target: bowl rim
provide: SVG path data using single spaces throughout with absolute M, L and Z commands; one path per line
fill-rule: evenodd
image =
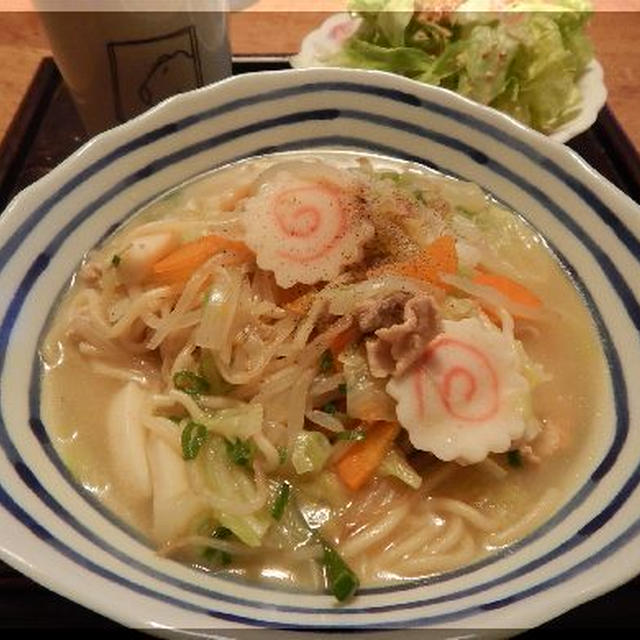
M 590 183 L 595 179 L 611 195 L 625 198 L 633 207 L 638 206 L 629 196 L 603 176 L 575 151 L 559 141 L 531 128 L 500 111 L 478 103 L 449 89 L 416 82 L 390 72 L 364 69 L 353 69 L 330 67 L 309 67 L 248 72 L 222 79 L 212 84 L 169 97 L 146 111 L 123 123 L 97 134 L 88 140 L 49 172 L 15 194 L 0 215 L 0 230 L 10 211 L 38 189 L 44 189 L 64 171 L 70 170 L 76 163 L 81 162 L 103 143 L 118 140 L 123 144 L 130 140 L 129 134 L 147 125 L 152 125 L 164 115 L 199 96 L 204 96 L 213 91 L 221 91 L 228 87 L 245 82 L 250 85 L 262 78 L 289 76 L 290 77 L 328 79 L 333 75 L 363 79 L 363 83 L 375 84 L 376 76 L 404 84 L 406 92 L 423 91 L 434 94 L 430 97 L 437 100 L 438 95 L 446 96 L 445 101 L 452 101 L 468 112 L 476 112 L 475 117 L 498 129 L 511 128 L 511 134 L 532 147 L 543 145 L 556 160 L 577 163 L 582 171 L 588 173 Z

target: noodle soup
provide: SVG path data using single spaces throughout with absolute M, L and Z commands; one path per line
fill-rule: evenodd
M 415 579 L 458 568 L 507 547 L 549 519 L 583 477 L 597 438 L 591 429 L 603 394 L 603 358 L 595 330 L 583 301 L 542 239 L 526 223 L 473 185 L 390 159 L 330 151 L 267 156 L 230 166 L 185 185 L 147 207 L 85 258 L 56 313 L 42 346 L 42 413 L 53 442 L 77 479 L 125 522 L 141 531 L 160 553 L 202 569 L 309 589 L 330 590 L 340 601 L 352 597 L 358 586 Z

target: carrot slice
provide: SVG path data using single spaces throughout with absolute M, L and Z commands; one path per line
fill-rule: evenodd
M 302 295 L 283 306 L 288 310 L 301 316 L 308 313 L 313 303 L 316 294 L 315 290 Z
M 278 287 L 276 290 L 276 301 L 279 307 L 290 305 L 310 292 L 316 292 L 311 286 L 300 283 L 297 283 L 288 288 L 282 288 Z
M 541 306 L 542 302 L 536 295 L 523 285 L 503 275 L 481 271 L 477 271 L 474 275 L 473 282 L 477 284 L 490 287 L 496 290 L 515 303 L 529 307 L 536 308 Z
M 440 280 L 440 274 L 456 274 L 458 266 L 457 254 L 455 247 L 455 239 L 451 236 L 445 236 L 440 237 L 409 259 L 404 261 L 381 266 L 372 270 L 368 273 L 369 277 L 390 273 L 418 279 L 440 286 L 446 286 Z
M 336 336 L 330 343 L 329 348 L 335 360 L 351 343 L 356 341 L 360 337 L 361 333 L 358 324 L 354 323 L 341 333 Z
M 440 274 L 445 273 L 454 274 L 457 270 L 457 257 L 454 238 L 450 236 L 441 236 L 414 257 L 411 259 L 397 265 L 395 270 L 399 274 L 429 281 L 436 284 L 440 282 Z
M 343 483 L 351 490 L 358 490 L 370 479 L 391 447 L 400 430 L 400 425 L 396 422 L 382 422 L 371 423 L 366 429 L 366 438 L 356 443 L 346 451 L 345 455 L 339 459 L 336 465 L 336 470 Z
M 286 289 L 277 287 L 276 292 L 276 302 L 278 306 L 283 307 L 290 311 L 299 315 L 305 315 L 309 310 L 314 300 L 317 290 L 314 286 L 306 285 L 307 284 L 298 283 Z
M 152 269 L 152 278 L 157 282 L 164 284 L 178 284 L 188 279 L 191 274 L 211 257 L 222 250 L 233 251 L 237 256 L 237 263 L 244 262 L 254 256 L 244 243 L 215 235 L 206 235 L 194 241 L 183 244 L 170 254 L 155 263 Z

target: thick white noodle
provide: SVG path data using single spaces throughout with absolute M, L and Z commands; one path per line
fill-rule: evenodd
M 339 552 L 346 558 L 351 558 L 362 553 L 375 544 L 394 531 L 408 513 L 410 506 L 409 502 L 406 501 L 391 511 L 384 517 L 367 525 L 363 530 L 347 538 L 339 545 Z
M 429 495 L 442 484 L 448 481 L 456 472 L 459 468 L 456 463 L 449 463 L 447 464 L 441 464 L 433 470 L 429 470 L 424 476 L 423 483 L 421 487 L 421 494 L 425 496 Z
M 307 369 L 306 371 L 302 371 L 298 379 L 291 388 L 290 397 L 287 409 L 287 431 L 289 444 L 292 445 L 298 435 L 303 428 L 306 408 L 308 389 L 315 374 L 314 369 Z
M 326 302 L 318 298 L 316 298 L 309 311 L 296 330 L 293 339 L 293 346 L 294 352 L 298 352 L 302 350 L 307 343 L 316 323 L 326 308 Z
M 129 330 L 136 321 L 141 319 L 148 313 L 152 314 L 159 310 L 172 291 L 169 287 L 161 287 L 141 292 L 135 297 L 127 299 L 129 303 L 124 314 L 118 318 L 116 322 L 110 325 L 107 330 L 106 335 L 111 338 L 121 337 Z
M 241 406 L 246 404 L 236 399 L 228 396 L 203 395 L 199 399 L 199 403 L 203 408 L 215 411 L 216 410 Z
M 148 222 L 141 225 L 132 227 L 125 233 L 118 237 L 115 251 L 111 251 L 104 256 L 110 261 L 112 255 L 120 253 L 123 249 L 135 239 L 156 233 L 173 232 L 182 237 L 186 232 L 191 236 L 197 236 L 201 235 L 212 226 L 211 220 L 190 220 L 183 217 L 169 218 Z
M 170 379 L 172 381 L 176 373 L 185 370 L 190 370 L 193 368 L 195 361 L 193 354 L 195 350 L 195 346 L 191 340 L 188 340 L 187 342 L 178 353 L 175 358 L 171 367 L 170 374 Z
M 177 451 L 181 453 L 180 434 L 180 429 L 173 421 L 167 418 L 150 414 L 143 416 L 142 420 L 145 427 L 161 438 L 168 444 Z
M 261 356 L 260 360 L 252 369 L 246 370 L 237 370 L 222 359 L 219 354 L 215 354 L 216 365 L 221 374 L 227 381 L 237 385 L 244 385 L 253 382 L 263 373 L 270 361 L 274 356 L 279 345 L 285 340 L 295 327 L 295 321 L 293 317 L 288 316 L 279 322 L 275 332 L 275 336 L 270 343 L 267 344 Z
M 197 422 L 206 423 L 210 417 L 207 413 L 194 399 L 191 395 L 176 389 L 170 389 L 167 394 L 156 394 L 152 397 L 156 407 L 174 407 L 178 405 L 182 406 L 189 414 L 193 421 Z M 205 401 L 207 408 L 216 409 L 223 409 L 238 406 L 239 404 L 236 400 L 222 396 L 208 396 Z
M 251 436 L 258 449 L 264 457 L 266 463 L 265 470 L 266 472 L 270 472 L 276 469 L 280 464 L 280 455 L 277 449 L 266 436 L 263 432 L 259 432 Z
M 425 575 L 446 571 L 465 564 L 469 562 L 478 550 L 471 534 L 465 533 L 461 541 L 457 550 L 449 554 L 420 556 L 413 555 L 410 559 L 400 562 L 391 570 L 398 575 L 407 577 Z
M 162 556 L 168 556 L 174 553 L 178 550 L 188 547 L 198 547 L 209 548 L 223 551 L 236 556 L 247 557 L 253 556 L 262 553 L 262 549 L 250 547 L 239 542 L 235 542 L 216 538 L 210 536 L 194 535 L 189 535 L 167 543 L 160 548 L 157 553 Z
M 504 468 L 497 462 L 490 458 L 486 458 L 486 459 L 476 464 L 476 468 L 481 471 L 489 475 L 498 480 L 504 480 L 508 475 L 508 471 Z
M 218 265 L 219 261 L 215 255 L 195 272 L 189 279 L 185 285 L 173 309 L 167 317 L 163 318 L 163 320 L 147 342 L 147 348 L 152 351 L 157 348 L 170 332 L 179 327 L 184 315 L 195 307 L 201 307 L 201 294 L 202 288 Z M 190 319 L 195 316 L 187 316 Z
M 291 365 L 263 379 L 260 384 L 255 387 L 260 390 L 256 395 L 256 401 L 265 401 L 274 396 L 290 388 L 299 377 L 300 373 L 300 367 L 296 365 Z
M 89 361 L 89 366 L 92 371 L 100 375 L 123 382 L 134 380 L 140 385 L 148 388 L 150 384 L 150 378 L 141 370 L 126 367 L 111 365 L 99 359 L 91 358 Z
M 511 526 L 496 532 L 488 538 L 488 542 L 493 546 L 500 546 L 521 538 L 525 535 L 550 514 L 557 503 L 560 495 L 559 489 L 553 488 L 549 488 L 543 495 L 533 508 L 528 511 L 523 517 Z
M 329 346 L 333 339 L 342 333 L 352 325 L 352 319 L 346 316 L 341 318 L 325 331 L 317 336 L 309 343 L 304 348 L 297 357 L 297 361 L 302 367 L 316 366 L 322 354 Z
M 342 422 L 335 416 L 326 412 L 313 409 L 306 412 L 305 415 L 307 419 L 315 424 L 324 428 L 329 431 L 337 433 L 345 430 Z
M 475 527 L 485 532 L 493 532 L 498 528 L 499 523 L 486 516 L 473 507 L 459 500 L 438 497 L 429 499 L 429 507 L 435 511 L 443 510 L 449 513 L 458 515 L 468 521 Z
M 428 544 L 440 533 L 441 528 L 433 518 L 429 518 L 420 526 L 413 529 L 409 529 L 409 533 L 404 535 L 394 542 L 380 554 L 380 565 L 387 568 L 391 567 L 396 562 L 417 552 L 421 552 L 428 547 Z M 405 523 L 403 523 L 403 530 L 405 527 Z
M 429 554 L 443 554 L 448 552 L 459 543 L 465 532 L 465 526 L 462 518 L 456 515 L 452 515 L 448 520 L 441 535 L 428 547 Z
M 309 392 L 312 400 L 325 395 L 330 392 L 338 389 L 339 385 L 344 384 L 345 382 L 344 374 L 340 372 L 328 376 L 320 375 L 315 378 Z
M 95 348 L 96 353 L 104 357 L 108 357 L 118 359 L 130 355 L 116 344 L 105 338 L 98 328 L 87 318 L 82 316 L 77 316 L 70 319 L 67 334 L 78 341 L 83 341 L 89 344 Z

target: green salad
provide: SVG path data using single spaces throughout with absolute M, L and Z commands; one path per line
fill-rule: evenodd
M 577 82 L 592 57 L 592 49 L 585 28 L 591 13 L 591 4 L 586 0 L 553 0 L 549 2 L 509 2 L 501 13 L 487 11 L 488 0 L 468 0 L 451 11 L 425 11 L 416 0 L 351 0 L 349 8 L 362 19 L 359 28 L 327 62 L 332 65 L 389 71 L 423 82 L 452 90 L 475 101 L 503 111 L 535 129 L 548 133 L 575 117 L 580 105 L 581 97 Z

